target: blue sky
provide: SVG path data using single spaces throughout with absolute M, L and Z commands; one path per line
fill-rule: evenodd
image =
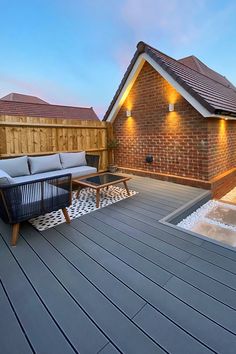
M 0 0 L 0 41 L 1 45 L 0 66 L 0 97 L 10 92 L 17 92 L 39 96 L 50 103 L 70 105 L 93 106 L 101 118 L 107 108 L 118 86 L 126 68 L 135 50 L 138 41 L 143 40 L 176 59 L 193 54 L 213 69 L 223 74 L 236 85 L 236 0 L 88 0 L 33 0 L 29 1 L 21 0 Z

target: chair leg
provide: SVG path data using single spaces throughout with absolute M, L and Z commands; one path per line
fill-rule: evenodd
M 66 208 L 62 208 L 62 211 L 66 220 L 66 223 L 70 223 L 71 222 L 68 212 Z
M 12 226 L 12 230 L 11 245 L 14 246 L 15 246 L 17 242 L 19 235 L 19 229 L 20 225 L 18 222 L 17 224 L 13 224 Z

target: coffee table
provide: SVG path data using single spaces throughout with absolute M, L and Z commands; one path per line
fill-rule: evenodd
M 130 195 L 130 193 L 127 185 L 127 181 L 131 179 L 130 177 L 126 177 L 113 174 L 109 173 L 103 173 L 101 174 L 97 173 L 99 174 L 90 175 L 86 177 L 76 178 L 78 179 L 73 180 L 73 183 L 77 185 L 78 189 L 76 196 L 78 199 L 81 189 L 86 188 L 91 188 L 95 190 L 96 190 L 96 207 L 99 208 L 100 202 L 100 190 L 103 188 L 109 188 L 109 186 L 118 184 L 119 183 L 123 183 L 128 195 Z

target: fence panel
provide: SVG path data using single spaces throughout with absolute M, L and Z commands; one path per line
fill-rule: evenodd
M 108 160 L 107 142 L 111 134 L 112 129 L 109 123 L 98 121 L 78 121 L 70 119 L 56 119 L 12 116 L 0 115 L 0 158 L 16 157 L 23 155 L 39 155 L 50 154 L 60 152 L 74 152 L 84 150 L 88 153 L 100 155 L 100 171 L 107 170 Z

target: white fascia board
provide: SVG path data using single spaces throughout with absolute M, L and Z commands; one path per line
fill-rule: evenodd
M 236 120 L 236 117 L 232 116 L 221 115 L 219 114 L 220 115 L 214 114 L 213 114 L 209 117 L 214 118 L 215 118 L 227 120 Z
M 108 117 L 106 121 L 109 122 L 113 122 L 117 115 L 120 109 L 128 95 L 132 87 L 142 68 L 144 64 L 145 60 L 141 54 L 137 59 L 120 93 Z

